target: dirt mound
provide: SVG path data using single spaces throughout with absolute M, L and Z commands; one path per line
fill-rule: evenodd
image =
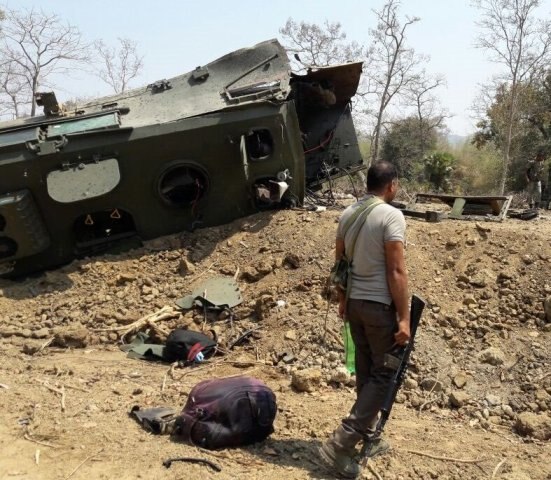
M 316 445 L 333 429 L 352 403 L 354 381 L 342 369 L 341 323 L 325 300 L 326 277 L 332 263 L 337 210 L 321 212 L 291 211 L 266 212 L 224 226 L 158 239 L 128 253 L 82 260 L 24 281 L 0 283 L 0 352 L 11 360 L 0 365 L 1 401 L 0 444 L 19 459 L 0 461 L 0 476 L 21 474 L 20 478 L 62 478 L 87 459 L 71 478 L 139 478 L 145 467 L 156 478 L 173 478 L 161 467 L 161 460 L 172 455 L 203 456 L 223 465 L 223 472 L 215 476 L 200 466 L 184 466 L 191 478 L 326 478 L 314 461 Z M 551 405 L 551 378 L 549 369 L 551 324 L 544 314 L 544 302 L 551 294 L 551 221 L 541 219 L 533 222 L 507 221 L 501 224 L 446 221 L 435 225 L 409 219 L 407 257 L 411 287 L 428 301 L 411 369 L 387 430 L 395 452 L 371 464 L 383 478 L 489 478 L 504 457 L 494 478 L 548 478 L 549 428 Z M 202 378 L 246 372 L 264 379 L 276 392 L 280 408 L 274 436 L 259 446 L 212 454 L 148 435 L 125 416 L 132 404 L 181 406 L 190 388 Z M 158 338 L 177 325 L 196 330 L 215 329 L 226 355 L 198 368 L 168 372 L 166 366 L 127 359 L 117 346 L 126 330 L 137 320 L 170 305 L 215 274 L 237 277 L 244 301 L 229 318 L 226 314 L 204 317 L 204 311 L 176 312 L 151 331 Z M 302 393 L 290 387 L 293 377 L 297 385 L 307 384 Z M 36 449 L 42 450 L 39 466 L 33 458 Z M 376 478 L 368 470 L 365 478 Z

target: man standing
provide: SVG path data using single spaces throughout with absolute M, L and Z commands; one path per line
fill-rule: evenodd
M 544 175 L 544 155 L 542 151 L 538 151 L 535 160 L 529 162 L 529 165 L 526 171 L 527 188 L 529 208 L 539 208 L 542 194 L 542 182 Z
M 326 465 L 343 477 L 356 478 L 362 471 L 356 457 L 356 445 L 373 431 L 394 371 L 384 367 L 384 355 L 398 345 L 405 345 L 410 337 L 410 320 L 408 300 L 408 280 L 404 256 L 405 220 L 401 212 L 388 204 L 395 198 L 398 186 L 397 173 L 394 166 L 387 162 L 378 162 L 369 168 L 367 178 L 368 195 L 365 199 L 347 208 L 340 218 L 336 241 L 336 257 L 338 261 L 350 249 L 353 241 L 354 231 L 358 232 L 353 254 L 351 275 L 348 280 L 351 284 L 348 302 L 344 293 L 340 291 L 339 316 L 346 316 L 356 348 L 356 400 L 348 416 L 319 449 L 319 454 Z M 362 225 L 354 225 L 343 235 L 344 226 L 358 208 L 367 200 L 375 196 L 382 200 L 368 215 Z M 389 448 L 388 443 L 381 439 L 372 448 L 372 456 L 386 452 Z

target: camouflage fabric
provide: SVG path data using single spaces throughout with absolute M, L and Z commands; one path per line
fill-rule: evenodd
M 531 182 L 535 182 L 542 181 L 544 176 L 544 161 L 530 161 L 527 171 L 527 176 Z
M 541 201 L 542 194 L 542 190 L 541 181 L 530 181 L 527 186 L 528 202 L 530 206 L 538 207 L 538 206 Z

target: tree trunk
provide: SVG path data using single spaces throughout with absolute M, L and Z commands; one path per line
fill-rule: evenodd
M 425 131 L 424 131 L 422 119 L 420 117 L 419 126 L 420 150 L 419 155 L 421 160 L 424 158 L 425 154 L 426 146 L 426 142 Z
M 385 107 L 385 99 L 388 91 L 389 81 L 387 78 L 387 83 L 384 90 L 381 101 L 376 124 L 374 131 L 374 134 L 371 151 L 371 158 L 368 167 L 372 165 L 371 164 L 376 162 L 378 158 L 379 144 L 381 126 L 382 122 L 382 118 L 384 113 Z
M 517 90 L 516 78 L 513 79 L 511 90 L 511 103 L 509 111 L 507 133 L 504 153 L 503 158 L 503 165 L 502 176 L 500 184 L 500 194 L 504 195 L 506 190 L 508 173 L 509 173 L 510 159 L 511 148 L 513 133 L 513 125 L 515 118 L 515 109 Z
M 372 164 L 376 162 L 378 157 L 379 141 L 380 129 L 381 125 L 381 121 L 380 117 L 378 117 L 374 133 L 374 138 L 371 150 L 371 156 L 370 161 L 368 165 L 368 168 Z
M 13 108 L 14 114 L 16 119 L 19 118 L 19 107 L 17 99 L 15 96 L 11 96 L 11 99 L 13 104 Z
M 31 111 L 30 113 L 31 117 L 37 116 L 36 115 L 36 103 L 35 96 L 37 92 L 39 84 L 38 79 L 38 72 L 33 78 L 32 84 L 31 101 Z
M 500 183 L 500 194 L 504 195 L 506 188 L 509 169 L 510 157 L 511 142 L 512 130 L 512 123 L 510 123 L 507 136 L 503 159 L 503 166 L 502 175 Z

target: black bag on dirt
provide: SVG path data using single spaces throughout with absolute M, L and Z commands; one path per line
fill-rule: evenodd
M 175 329 L 168 335 L 163 353 L 164 360 L 171 362 L 181 361 L 187 363 L 194 361 L 198 353 L 201 351 L 205 359 L 213 355 L 216 351 L 217 341 L 201 333 L 183 329 Z
M 155 434 L 167 434 L 172 433 L 177 415 L 176 411 L 168 407 L 159 407 L 144 409 L 138 406 L 133 406 L 129 414 L 133 417 L 148 431 Z
M 208 449 L 217 449 L 227 447 L 234 447 L 250 444 L 264 440 L 274 431 L 273 424 L 277 412 L 276 398 L 272 390 L 261 381 L 251 377 L 242 376 L 235 377 L 207 380 L 200 383 L 191 390 L 186 404 L 181 414 L 176 420 L 174 434 L 184 441 Z

